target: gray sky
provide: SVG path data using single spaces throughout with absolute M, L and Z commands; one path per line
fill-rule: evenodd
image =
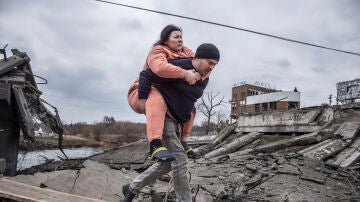
M 88 122 L 101 121 L 105 115 L 112 116 L 117 120 L 127 120 L 137 122 L 145 122 L 144 116 L 137 114 L 130 109 L 127 102 L 127 91 L 130 85 L 137 77 L 144 63 L 146 56 L 152 45 L 158 38 L 162 28 L 169 24 L 174 24 L 182 27 L 185 45 L 194 50 L 200 43 L 211 42 L 218 46 L 221 53 L 221 60 L 211 76 L 207 91 L 220 92 L 228 101 L 231 97 L 231 89 L 236 82 L 246 81 L 251 82 L 259 81 L 269 84 L 279 90 L 292 91 L 296 85 L 301 94 L 301 107 L 318 105 L 328 102 L 328 95 L 336 96 L 336 82 L 360 78 L 360 57 L 283 41 L 249 33 L 203 23 L 87 0 L 0 0 L 0 47 L 8 45 L 8 56 L 12 47 L 27 52 L 31 59 L 31 63 L 34 73 L 49 80 L 48 85 L 39 85 L 43 98 L 57 107 L 64 122 Z M 156 0 L 122 0 L 116 2 L 210 21 L 280 36 L 297 40 L 354 52 L 360 52 L 360 1 L 356 0 L 303 0 L 299 1 L 277 0 L 235 0 L 219 1 L 201 0 L 193 1 L 177 0 L 170 1 Z M 196 121 L 200 125 L 201 116 Z

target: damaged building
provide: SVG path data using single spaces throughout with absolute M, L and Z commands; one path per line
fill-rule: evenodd
M 256 82 L 253 84 L 249 84 L 245 82 L 240 83 L 235 85 L 232 89 L 231 108 L 231 112 L 230 117 L 233 119 L 237 119 L 240 115 L 245 114 L 259 113 L 268 111 L 298 109 L 300 106 L 300 97 L 301 93 L 295 88 L 294 91 L 282 91 L 273 89 L 266 85 L 260 82 Z
M 336 84 L 337 90 L 337 102 L 339 102 L 343 104 L 351 103 L 360 102 L 360 78 L 357 78 L 357 79 L 346 81 L 339 82 Z

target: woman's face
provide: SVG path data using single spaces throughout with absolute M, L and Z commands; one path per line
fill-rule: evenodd
M 183 45 L 182 35 L 181 31 L 172 31 L 170 35 L 168 40 L 165 42 L 165 46 L 166 45 L 171 49 L 175 51 L 180 51 Z

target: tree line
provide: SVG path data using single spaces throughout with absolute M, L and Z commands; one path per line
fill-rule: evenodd
M 146 123 L 136 123 L 128 121 L 116 121 L 114 117 L 110 116 L 104 116 L 102 121 L 97 123 L 92 124 L 82 123 L 78 123 L 64 124 L 65 134 L 72 135 L 77 135 L 79 134 L 85 137 L 93 138 L 98 141 L 100 141 L 102 135 L 106 134 L 117 135 L 121 135 L 135 141 L 142 137 L 146 137 Z M 220 93 L 205 92 L 201 99 L 200 98 L 196 106 L 197 110 L 204 118 L 200 126 L 193 126 L 193 132 L 200 133 L 207 134 L 218 131 L 225 124 L 226 120 L 226 115 L 223 110 L 219 109 L 220 107 L 224 107 L 224 97 L 220 95 Z

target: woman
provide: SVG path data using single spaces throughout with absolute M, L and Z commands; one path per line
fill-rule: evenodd
M 186 70 L 168 63 L 168 59 L 173 59 L 185 57 L 194 57 L 194 52 L 183 45 L 182 34 L 182 30 L 178 27 L 174 25 L 167 25 L 161 32 L 159 41 L 154 44 L 147 57 L 143 70 L 149 68 L 157 75 L 164 78 L 176 78 L 183 79 L 190 84 L 195 84 L 198 79 L 200 79 L 200 75 L 193 70 Z M 162 161 L 170 161 L 175 160 L 175 156 L 168 152 L 166 148 L 163 146 L 161 141 L 164 127 L 165 116 L 167 112 L 167 108 L 164 99 L 158 90 L 153 86 L 147 99 L 143 100 L 138 100 L 138 79 L 131 85 L 131 86 L 128 92 L 128 103 L 135 112 L 146 115 L 147 123 L 147 134 L 150 145 L 150 154 L 152 159 Z M 190 120 L 182 125 L 182 140 L 186 141 L 190 134 L 194 120 L 195 112 L 193 112 Z M 185 148 L 188 151 L 192 151 Z

